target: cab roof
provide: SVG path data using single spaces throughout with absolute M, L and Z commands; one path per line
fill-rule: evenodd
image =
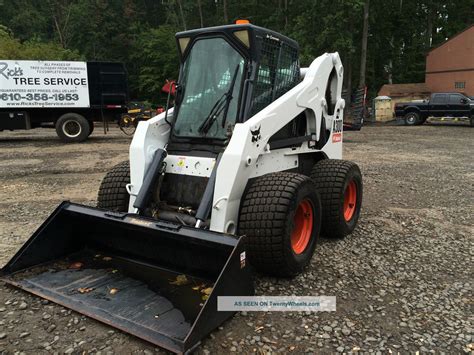
M 185 31 L 179 32 L 175 34 L 177 39 L 185 37 L 189 37 L 192 41 L 197 36 L 205 35 L 222 34 L 230 35 L 237 31 L 248 30 L 250 37 L 263 37 L 270 36 L 274 39 L 277 39 L 298 50 L 299 50 L 299 46 L 296 41 L 275 31 L 271 30 L 248 23 L 249 24 L 236 24 L 201 28 Z

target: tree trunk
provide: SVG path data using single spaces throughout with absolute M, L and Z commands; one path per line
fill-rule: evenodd
M 367 48 L 368 35 L 369 5 L 370 0 L 366 0 L 364 6 L 363 28 L 362 39 L 361 53 L 360 68 L 360 72 L 359 87 L 365 87 L 366 83 L 366 70 Z
M 186 32 L 187 28 L 187 27 L 184 15 L 182 4 L 181 0 L 177 0 L 177 2 L 179 9 L 180 15 L 182 22 L 183 27 Z
M 202 11 L 202 7 L 201 0 L 197 0 L 198 9 L 200 18 L 200 25 L 202 29 L 204 26 L 203 16 Z
M 388 68 L 388 84 L 393 84 L 393 64 L 392 59 L 389 59 Z
M 57 1 L 49 1 L 49 3 L 51 10 L 52 19 L 54 23 L 55 28 L 59 38 L 60 43 L 63 48 L 67 48 L 68 40 L 68 27 L 71 9 L 71 3 L 65 2 L 62 4 Z
M 223 0 L 223 12 L 224 20 L 225 24 L 229 24 L 228 11 L 227 4 L 227 0 Z
M 347 78 L 346 81 L 347 97 L 348 99 L 346 103 L 347 107 L 350 107 L 352 99 L 352 55 L 353 54 L 349 53 L 347 58 L 348 58 L 346 65 L 346 70 L 345 77 Z
M 435 15 L 435 11 L 433 2 L 430 2 L 428 6 L 427 20 L 426 41 L 425 46 L 428 51 L 431 46 L 432 42 L 433 28 L 433 22 Z

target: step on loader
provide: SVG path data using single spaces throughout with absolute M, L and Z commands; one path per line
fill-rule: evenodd
M 362 198 L 362 178 L 357 164 L 342 160 L 343 117 L 344 101 L 341 97 L 343 69 L 338 53 L 326 53 L 316 59 L 306 68 L 299 68 L 298 43 L 280 34 L 248 23 L 186 31 L 176 34 L 180 63 L 179 81 L 175 89 L 174 107 L 138 125 L 130 147 L 129 160 L 114 167 L 105 177 L 99 189 L 97 209 L 63 201 L 60 205 L 1 271 L 4 281 L 177 353 L 191 352 L 204 337 L 234 313 L 216 310 L 218 297 L 254 295 L 252 270 L 281 277 L 291 277 L 303 272 L 311 261 L 319 234 L 340 239 L 353 231 L 359 216 Z

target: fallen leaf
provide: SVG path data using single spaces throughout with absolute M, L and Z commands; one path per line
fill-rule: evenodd
M 201 290 L 201 294 L 202 293 L 209 296 L 211 293 L 213 288 L 211 287 Z
M 178 275 L 175 280 L 170 282 L 170 284 L 181 286 L 189 284 L 189 280 L 187 279 L 186 275 Z
M 110 272 L 114 273 L 117 273 L 118 271 L 119 270 L 115 269 Z
M 103 257 L 103 260 L 106 261 L 111 261 L 112 259 L 112 257 Z
M 116 294 L 119 290 L 115 288 L 111 288 L 113 289 L 110 289 L 109 293 L 112 295 Z
M 93 257 L 97 258 L 101 257 L 101 254 L 97 254 Z
M 83 267 L 83 263 L 81 262 L 75 262 L 71 264 L 70 263 L 69 269 L 79 269 Z
M 84 293 L 88 293 L 94 290 L 94 288 L 79 288 L 77 289 L 79 293 L 84 294 Z
M 294 346 L 290 346 L 289 350 L 291 351 L 295 350 L 296 347 Z
M 260 327 L 256 327 L 255 330 L 257 332 L 261 331 L 261 330 L 265 328 L 262 326 L 258 326 Z
M 202 300 L 205 301 L 209 298 L 209 295 L 205 294 L 202 296 Z

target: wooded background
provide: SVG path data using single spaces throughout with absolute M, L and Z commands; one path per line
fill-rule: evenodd
M 63 0 L 0 0 L 0 59 L 89 60 L 124 61 L 129 74 L 131 98 L 158 103 L 163 100 L 160 90 L 166 79 L 176 79 L 178 70 L 177 52 L 174 33 L 182 30 L 233 23 L 237 19 L 248 19 L 254 24 L 280 32 L 298 41 L 301 48 L 301 65 L 307 65 L 317 56 L 325 52 L 339 51 L 345 67 L 345 87 L 351 89 L 367 83 L 370 96 L 374 96 L 383 83 L 424 82 L 425 54 L 433 47 L 472 24 L 474 17 L 474 0 L 386 0 L 296 0 Z M 367 50 L 363 50 L 365 41 Z

